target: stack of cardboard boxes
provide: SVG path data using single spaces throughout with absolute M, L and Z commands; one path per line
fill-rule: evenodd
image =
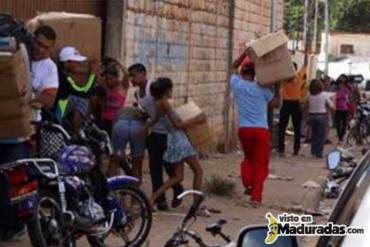
M 72 46 L 78 49 L 80 53 L 92 60 L 100 60 L 101 48 L 101 38 L 102 40 L 101 31 L 102 27 L 101 23 L 101 19 L 92 15 L 61 12 L 47 12 L 41 14 L 30 20 L 27 24 L 27 28 L 32 32 L 42 25 L 47 25 L 52 27 L 55 31 L 57 35 L 56 43 L 52 52 L 52 57 L 57 61 L 60 49 L 66 46 Z
M 261 85 L 269 85 L 292 79 L 295 77 L 296 73 L 292 62 L 291 55 L 287 47 L 288 38 L 282 30 L 278 32 L 269 34 L 259 39 L 245 45 L 251 50 L 250 57 L 255 63 L 255 67 L 257 80 Z
M 30 98 L 29 77 L 30 73 L 27 52 L 24 46 L 21 44 L 19 50 L 14 46 L 8 45 L 9 49 L 6 51 L 4 42 L 3 48 L 0 54 L 0 135 L 0 139 L 10 139 L 29 136 L 32 132 L 31 123 L 32 110 L 28 103 Z

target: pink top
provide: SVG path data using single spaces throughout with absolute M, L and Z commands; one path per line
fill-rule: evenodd
M 349 110 L 350 102 L 351 91 L 347 86 L 343 86 L 342 88 L 337 91 L 336 96 L 336 110 L 339 110 L 344 111 Z
M 119 88 L 116 88 L 109 90 L 107 95 L 105 104 L 103 105 L 102 114 L 102 120 L 105 121 L 113 121 L 116 117 L 119 110 L 124 107 L 125 102 L 126 98 L 123 94 L 122 96 L 121 90 Z

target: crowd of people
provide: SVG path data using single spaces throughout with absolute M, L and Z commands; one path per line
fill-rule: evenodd
M 181 183 L 184 177 L 184 164 L 188 164 L 194 174 L 193 189 L 201 190 L 203 178 L 203 172 L 195 149 L 185 133 L 185 129 L 206 121 L 204 114 L 187 121 L 181 121 L 170 102 L 172 97 L 173 83 L 171 79 L 163 77 L 155 80 L 150 79 L 145 66 L 139 63 L 134 64 L 127 68 L 114 59 L 110 58 L 103 58 L 101 63 L 91 62 L 73 46 L 66 46 L 60 50 L 57 61 L 52 61 L 51 52 L 57 39 L 55 31 L 50 26 L 41 26 L 34 32 L 35 40 L 32 57 L 30 89 L 32 87 L 32 101 L 24 102 L 33 108 L 32 121 L 35 123 L 46 120 L 55 121 L 71 132 L 78 131 L 80 124 L 88 120 L 93 121 L 101 128 L 107 131 L 111 136 L 114 153 L 110 159 L 107 176 L 118 174 L 118 164 L 126 152 L 127 145 L 129 145 L 132 159 L 132 171 L 141 183 L 144 155 L 147 148 L 149 156 L 149 167 L 152 185 L 152 194 L 149 200 L 153 210 L 169 210 L 165 192 L 171 188 L 173 189 L 172 208 L 177 208 L 182 202 L 176 197 L 185 190 Z M 24 232 L 24 224 L 17 219 L 16 209 L 10 205 L 8 197 L 8 187 L 5 178 L 1 176 L 0 207 L 0 241 L 14 238 Z M 10 140 L 0 140 L 0 165 L 31 156 L 30 140 L 32 136 L 24 137 Z M 130 83 L 135 89 L 135 100 L 133 104 L 128 105 L 126 98 Z M 165 169 L 169 180 L 163 181 L 163 173 Z M 207 214 L 202 207 L 198 214 Z
M 157 210 L 169 210 L 166 193 L 169 189 L 173 189 L 172 208 L 178 207 L 182 202 L 177 197 L 184 189 L 181 183 L 184 178 L 184 165 L 188 164 L 193 173 L 193 189 L 201 190 L 203 178 L 203 171 L 197 155 L 197 151 L 190 142 L 184 130 L 205 121 L 207 116 L 203 115 L 185 122 L 180 120 L 171 104 L 172 93 L 174 85 L 171 79 L 162 77 L 155 80 L 151 79 L 144 65 L 137 63 L 127 68 L 113 58 L 103 58 L 101 63 L 91 62 L 74 47 L 68 46 L 60 49 L 58 61 L 51 60 L 51 52 L 57 38 L 55 31 L 50 26 L 41 26 L 35 32 L 35 43 L 32 56 L 31 72 L 32 76 L 30 83 L 33 95 L 32 100 L 26 103 L 33 107 L 33 122 L 39 122 L 51 118 L 61 124 L 70 131 L 77 131 L 80 124 L 93 116 L 94 121 L 111 135 L 114 152 L 109 162 L 108 175 L 116 175 L 119 161 L 126 153 L 126 146 L 130 146 L 133 174 L 141 183 L 145 149 L 149 156 L 149 167 L 152 186 L 151 205 Z M 349 116 L 353 113 L 356 92 L 345 75 L 340 76 L 334 86 L 336 92 L 334 96 L 326 92 L 328 80 L 314 80 L 309 83 L 305 80 L 304 69 L 298 71 L 296 79 L 283 83 L 279 86 L 262 86 L 256 81 L 254 63 L 249 58 L 246 49 L 233 64 L 233 73 L 230 80 L 230 85 L 238 108 L 239 136 L 244 152 L 245 158 L 241 166 L 242 182 L 245 188 L 245 193 L 250 195 L 252 205 L 257 207 L 261 204 L 264 182 L 268 175 L 271 142 L 268 115 L 268 107 L 280 107 L 278 152 L 284 156 L 286 130 L 291 117 L 294 130 L 294 140 L 293 155 L 299 155 L 301 144 L 301 138 L 304 132 L 311 143 L 311 154 L 318 158 L 322 157 L 329 124 L 329 115 L 333 115 L 335 119 L 339 142 L 343 141 Z M 16 217 L 15 208 L 10 206 L 7 194 L 9 189 L 5 180 L 1 176 L 0 187 L 0 236 L 2 240 L 13 238 L 24 230 L 24 225 Z M 0 165 L 20 159 L 30 157 L 29 135 L 21 138 L 0 141 Z M 127 92 L 130 86 L 135 88 L 135 100 L 133 104 L 127 104 Z M 163 181 L 164 170 L 168 176 L 168 180 Z M 304 131 L 303 126 L 312 131 Z
M 360 95 L 357 87 L 351 83 L 349 77 L 343 74 L 335 81 L 327 76 L 321 79 L 315 79 L 311 81 L 307 81 L 304 67 L 298 70 L 298 65 L 293 63 L 297 72 L 295 78 L 270 86 L 262 86 L 256 81 L 254 63 L 248 58 L 249 50 L 247 47 L 233 64 L 234 73 L 231 77 L 230 84 L 238 110 L 238 118 L 239 138 L 244 154 L 244 159 L 241 165 L 242 182 L 245 188 L 245 194 L 251 195 L 251 205 L 258 208 L 262 201 L 263 184 L 269 173 L 269 164 L 271 140 L 270 134 L 275 131 L 273 124 L 269 123 L 268 112 L 271 108 L 280 109 L 277 129 L 278 137 L 276 148 L 280 157 L 285 157 L 285 138 L 289 122 L 292 121 L 294 137 L 292 155 L 296 156 L 300 154 L 302 138 L 306 138 L 305 142 L 311 143 L 311 155 L 315 158 L 322 158 L 324 154 L 324 144 L 330 141 L 328 137 L 332 121 L 335 125 L 338 138 L 338 145 L 342 144 L 349 121 L 355 115 L 356 103 Z

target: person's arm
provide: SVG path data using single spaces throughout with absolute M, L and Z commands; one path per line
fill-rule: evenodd
M 249 52 L 249 49 L 245 49 L 237 59 L 233 62 L 232 67 L 234 73 L 238 74 L 238 69 L 239 67 L 247 56 L 248 56 Z
M 121 85 L 124 90 L 127 90 L 129 87 L 129 73 L 126 67 L 119 63 L 118 62 L 118 67 L 119 67 L 123 74 L 123 79 L 122 77 Z
M 43 107 L 47 109 L 52 109 L 56 98 L 58 89 L 56 88 L 50 88 L 43 90 L 43 92 L 36 98 L 31 100 L 30 103 L 32 105 L 39 105 L 39 104 Z
M 43 68 L 47 71 L 46 73 L 42 75 L 41 82 L 41 92 L 36 98 L 31 100 L 30 103 L 32 105 L 37 105 L 41 104 L 41 106 L 47 109 L 52 109 L 54 105 L 58 90 L 59 86 L 59 78 L 57 68 L 55 64 L 48 64 L 48 68 Z
M 164 100 L 159 102 L 158 101 L 158 106 L 159 110 L 163 112 L 166 116 L 167 115 L 169 119 L 174 126 L 179 129 L 186 129 L 204 122 L 206 121 L 206 117 L 204 113 L 194 118 L 190 119 L 186 121 L 181 121 L 183 120 L 179 119 L 174 110 L 168 101 L 169 100 Z
M 270 106 L 274 108 L 279 108 L 280 106 L 280 88 L 279 84 L 275 84 L 277 85 L 274 85 L 274 95 L 272 99 L 269 103 Z

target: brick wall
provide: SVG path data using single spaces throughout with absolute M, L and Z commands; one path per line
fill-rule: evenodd
M 175 84 L 174 93 L 176 105 L 184 104 L 189 98 L 193 100 L 207 113 L 216 142 L 222 142 L 224 138 L 225 124 L 228 120 L 225 116 L 225 95 L 229 73 L 229 59 L 232 51 L 233 59 L 238 55 L 238 44 L 246 40 L 254 39 L 257 33 L 264 34 L 270 32 L 271 12 L 270 0 L 235 0 L 234 16 L 230 16 L 233 1 L 223 0 L 164 0 L 160 1 L 148 0 L 128 0 L 123 23 L 125 27 L 124 54 L 118 57 L 123 57 L 124 63 L 128 65 L 138 62 L 145 64 L 152 78 L 159 76 L 167 76 L 173 79 Z M 283 0 L 279 0 L 279 27 L 282 27 L 283 7 Z M 230 22 L 233 18 L 233 33 L 229 32 Z M 230 45 L 230 35 L 234 36 Z

